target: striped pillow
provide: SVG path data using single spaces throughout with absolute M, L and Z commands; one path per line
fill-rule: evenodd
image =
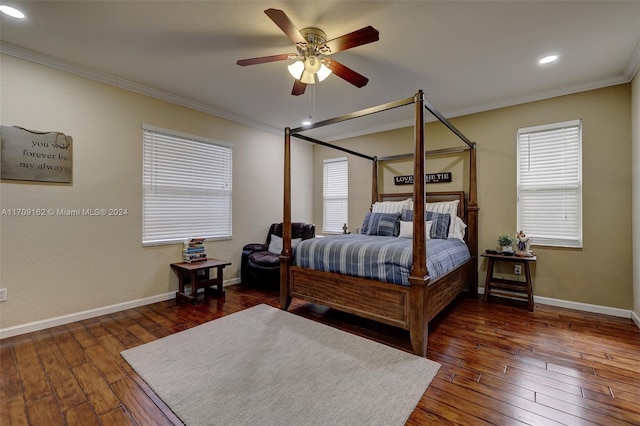
M 368 225 L 370 217 L 372 213 L 368 211 L 363 221 L 362 225 L 360 229 L 360 234 L 368 235 Z
M 462 226 L 458 223 L 462 221 L 456 220 L 458 213 L 458 208 L 460 200 L 454 200 L 452 201 L 425 203 L 425 211 L 437 213 L 450 214 L 451 218 L 447 238 L 457 238 L 461 239 L 464 238 L 464 228 L 467 226 Z M 410 210 L 413 210 L 413 202 L 411 204 Z M 402 220 L 413 220 L 411 219 L 405 219 L 404 216 Z M 462 238 L 460 238 L 460 234 L 462 234 Z
M 425 203 L 425 211 L 432 211 L 438 213 L 449 213 L 452 217 L 456 217 L 458 214 L 458 208 L 460 200 L 453 200 L 451 201 L 437 202 L 433 202 Z M 413 211 L 414 207 L 413 200 L 411 200 L 410 205 L 406 208 Z
M 433 222 L 430 231 L 430 237 L 434 239 L 448 239 L 449 232 L 450 228 L 451 216 L 449 213 L 435 213 L 428 210 L 425 214 L 426 220 Z
M 437 213 L 430 211 L 425 211 L 425 220 L 432 222 L 430 233 L 430 238 L 435 239 L 448 239 L 451 226 L 451 215 L 448 213 Z M 404 210 L 401 214 L 401 221 L 413 221 L 413 210 Z
M 456 217 L 458 213 L 459 200 L 453 200 L 455 201 L 442 202 L 426 203 L 425 207 L 426 206 L 425 210 L 437 213 L 449 213 L 452 218 Z
M 400 220 L 401 219 L 403 221 L 413 221 L 413 210 L 411 209 L 406 209 L 402 211 Z
M 401 201 L 391 201 L 377 202 L 372 205 L 371 211 L 374 213 L 392 213 L 401 212 L 405 209 L 409 209 L 412 204 L 412 199 L 408 199 Z
M 450 224 L 448 227 L 448 233 L 446 238 L 453 238 L 456 236 L 457 226 L 457 222 L 454 221 L 458 214 L 458 210 L 459 200 L 453 200 L 455 201 L 442 202 L 426 203 L 426 211 L 429 212 L 448 214 L 450 215 Z
M 367 235 L 390 236 L 397 237 L 399 234 L 399 225 L 400 212 L 395 213 L 369 213 L 369 220 L 367 224 Z

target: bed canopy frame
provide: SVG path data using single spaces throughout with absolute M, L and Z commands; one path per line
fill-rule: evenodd
M 417 355 L 426 356 L 429 321 L 459 295 L 467 286 L 473 296 L 477 296 L 478 246 L 478 215 L 476 165 L 476 144 L 472 142 L 455 127 L 425 99 L 424 93 L 420 90 L 414 96 L 315 123 L 309 126 L 285 129 L 284 149 L 283 249 L 280 257 L 281 263 L 280 296 L 281 308 L 287 310 L 293 296 L 409 330 L 412 348 Z M 461 215 L 467 224 L 467 242 L 471 255 L 470 261 L 432 282 L 426 266 L 426 238 L 413 238 L 412 269 L 409 278 L 410 287 L 406 287 L 360 278 L 320 271 L 312 271 L 292 265 L 293 255 L 291 240 L 291 141 L 292 137 L 332 148 L 349 154 L 370 160 L 372 164 L 372 179 L 371 202 L 379 201 L 381 196 L 378 191 L 378 170 L 380 162 L 414 158 L 414 176 L 424 176 L 426 157 L 468 152 L 469 158 L 469 175 L 466 212 Z M 414 104 L 414 132 L 415 144 L 413 153 L 378 158 L 360 153 L 307 136 L 303 132 Z M 463 142 L 463 146 L 427 151 L 425 147 L 425 111 L 429 112 Z M 431 193 L 426 193 L 425 179 L 414 178 L 413 201 L 415 206 L 424 205 Z M 414 212 L 413 235 L 418 236 L 425 234 L 425 209 L 416 208 Z M 369 298 L 363 305 L 357 301 L 363 298 Z M 464 194 L 460 202 L 464 206 Z M 457 194 L 450 192 L 437 194 Z

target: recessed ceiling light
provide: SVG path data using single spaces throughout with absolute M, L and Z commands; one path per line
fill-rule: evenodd
M 24 13 L 19 10 L 7 5 L 0 5 L 0 12 L 12 17 L 21 19 L 25 17 Z
M 303 122 L 302 120 L 302 125 L 304 126 L 308 126 L 312 125 L 312 122 L 308 120 L 304 120 Z
M 547 64 L 555 61 L 558 59 L 558 55 L 554 55 L 549 55 L 542 58 L 539 61 L 540 64 Z

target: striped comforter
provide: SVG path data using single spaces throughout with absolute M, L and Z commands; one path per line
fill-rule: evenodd
M 306 268 L 349 275 L 402 285 L 409 286 L 408 278 L 412 267 L 412 240 L 404 238 L 350 234 L 308 239 L 301 242 L 295 249 L 295 265 Z M 427 265 L 430 277 L 434 280 L 463 263 L 470 258 L 470 253 L 465 243 L 457 239 L 429 239 L 427 243 Z

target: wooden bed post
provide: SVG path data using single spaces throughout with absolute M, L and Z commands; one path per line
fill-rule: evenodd
M 372 180 L 372 194 L 371 203 L 372 205 L 378 201 L 379 192 L 378 185 L 378 161 L 377 157 L 374 157 L 373 161 Z
M 414 130 L 415 144 L 414 159 L 413 230 L 412 269 L 409 277 L 410 287 L 410 320 L 409 328 L 412 347 L 415 353 L 424 357 L 426 357 L 428 336 L 428 320 L 426 311 L 429 279 L 426 261 L 425 214 L 425 152 L 424 129 L 424 94 L 421 90 L 416 94 L 415 103 L 415 125 Z
M 291 143 L 290 128 L 286 126 L 285 131 L 284 156 L 284 167 L 283 222 L 283 249 L 280 256 L 280 301 L 281 309 L 286 310 L 289 308 L 292 299 L 289 293 L 289 269 L 292 261 L 291 232 Z
M 476 145 L 474 142 L 472 148 L 470 151 L 470 167 L 469 184 L 468 219 L 468 226 L 469 230 L 468 237 L 468 244 L 473 260 L 474 271 L 472 275 L 473 279 L 470 285 L 471 285 L 470 291 L 473 297 L 477 297 L 478 293 L 478 214 L 479 208 L 477 202 L 477 177 L 476 154 Z

